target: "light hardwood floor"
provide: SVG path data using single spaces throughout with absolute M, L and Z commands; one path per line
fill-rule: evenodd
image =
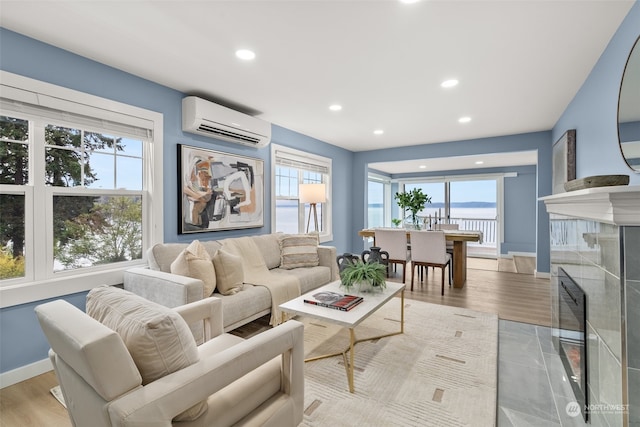
M 533 275 L 496 270 L 497 260 L 469 259 L 467 275 L 467 281 L 462 289 L 448 287 L 445 275 L 445 293 L 441 296 L 441 269 L 429 270 L 428 276 L 424 282 L 414 281 L 414 291 L 410 291 L 411 275 L 409 266 L 407 276 L 405 297 L 431 303 L 467 308 L 478 311 L 496 313 L 500 319 L 547 326 L 551 326 L 551 309 L 550 280 L 537 278 Z M 402 277 L 400 269 L 394 275 L 390 280 L 401 281 Z M 508 265 L 500 267 L 508 270 Z
M 407 287 L 405 298 L 459 307 L 480 311 L 497 313 L 501 319 L 550 326 L 550 284 L 548 279 L 538 279 L 532 275 L 498 271 L 497 260 L 470 259 L 465 288 L 459 289 L 446 287 L 444 296 L 440 296 L 440 270 L 429 270 L 427 281 L 420 283 L 414 283 L 414 291 L 409 291 L 411 275 L 407 273 Z M 57 384 L 54 372 L 49 372 L 0 390 L 0 427 L 71 427 L 66 411 L 48 391 Z M 390 280 L 401 281 L 402 273 L 400 267 Z M 508 266 L 500 270 L 509 270 Z
M 49 390 L 58 384 L 54 373 L 51 371 L 46 373 L 6 388 L 0 390 L 0 426 L 5 427 L 72 427 L 66 409 L 52 396 Z

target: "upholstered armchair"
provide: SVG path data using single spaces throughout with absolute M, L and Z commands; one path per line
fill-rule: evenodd
M 223 332 L 221 302 L 216 298 L 209 298 L 173 309 L 169 309 L 117 288 L 103 286 L 92 290 L 87 297 L 87 310 L 94 318 L 62 300 L 41 304 L 34 310 L 51 347 L 49 354 L 65 400 L 69 415 L 74 426 L 249 426 L 296 426 L 303 420 L 304 380 L 303 325 L 292 320 L 245 340 Z M 187 324 L 203 321 L 206 341 L 197 347 Z

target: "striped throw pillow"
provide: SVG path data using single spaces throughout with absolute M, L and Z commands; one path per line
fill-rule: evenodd
M 319 265 L 319 258 L 317 249 L 318 241 L 316 235 L 301 234 L 299 235 L 285 235 L 281 237 L 280 242 L 281 262 L 280 267 L 284 269 L 290 269 L 302 267 L 311 267 Z

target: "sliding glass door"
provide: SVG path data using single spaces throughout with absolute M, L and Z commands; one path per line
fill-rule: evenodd
M 425 220 L 428 225 L 431 219 L 431 223 L 435 223 L 437 217 L 446 218 L 446 187 L 444 182 L 423 182 L 421 183 L 409 183 L 405 184 L 405 191 L 409 192 L 416 188 L 421 188 L 423 193 L 431 197 L 431 203 L 426 205 L 425 209 L 419 213 L 419 216 Z
M 497 196 L 498 192 L 496 179 L 449 181 L 449 222 L 455 224 L 459 224 L 459 229 L 478 230 L 483 232 L 483 243 L 468 242 L 468 254 L 478 256 L 497 257 L 498 228 L 498 215 Z
M 367 213 L 367 228 L 382 227 L 387 227 L 391 225 L 391 183 L 389 178 L 373 174 L 369 174 L 368 181 L 368 197 L 367 202 L 368 206 Z
M 498 198 L 500 181 L 494 177 L 483 179 L 467 179 L 461 177 L 424 181 L 412 181 L 404 183 L 404 191 L 410 191 L 416 188 L 421 188 L 423 193 L 431 197 L 431 203 L 426 205 L 425 209 L 418 214 L 424 221 L 426 225 L 439 223 L 448 224 L 457 224 L 460 230 L 477 230 L 483 232 L 483 243 L 468 242 L 468 254 L 472 256 L 497 257 L 500 228 Z

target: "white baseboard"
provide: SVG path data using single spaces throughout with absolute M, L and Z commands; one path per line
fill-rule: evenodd
M 534 277 L 538 278 L 549 279 L 550 277 L 550 273 L 546 272 L 538 272 L 537 270 L 535 271 L 534 272 Z
M 533 257 L 535 258 L 536 257 L 536 253 L 534 252 L 515 252 L 509 251 L 511 252 L 508 252 L 507 256 L 511 258 L 514 256 Z
M 50 360 L 47 358 L 0 374 L 0 389 L 7 387 L 42 374 L 52 370 L 53 368 Z

